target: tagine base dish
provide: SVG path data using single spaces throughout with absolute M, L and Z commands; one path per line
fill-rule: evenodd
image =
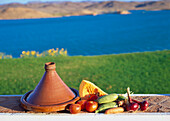
M 33 90 L 30 91 L 26 93 L 22 96 L 20 102 L 21 100 L 21 104 L 23 108 L 27 110 L 31 110 L 35 112 L 53 112 L 65 110 L 69 104 L 73 104 L 80 99 L 78 90 L 77 90 L 73 88 L 69 88 L 74 92 L 75 96 L 73 99 L 66 102 L 60 103 L 61 104 L 46 105 L 36 105 L 28 103 L 26 100 L 29 95 Z

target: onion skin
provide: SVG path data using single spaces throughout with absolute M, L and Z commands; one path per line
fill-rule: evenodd
M 133 103 L 133 102 L 130 96 L 130 88 L 128 86 L 127 90 L 128 98 L 128 103 L 126 105 L 126 110 L 129 111 L 135 111 L 139 108 L 139 104 L 137 103 Z
M 140 103 L 140 107 L 141 111 L 143 111 L 147 110 L 148 106 L 149 108 L 149 103 L 146 101 L 144 101 Z
M 137 103 L 131 103 L 128 105 L 126 105 L 126 110 L 129 111 L 135 111 L 139 108 L 139 104 Z
M 147 110 L 148 106 L 149 108 L 149 103 L 146 101 L 140 102 L 136 100 L 133 99 L 131 100 L 139 104 L 140 106 L 141 111 L 143 111 Z
M 137 103 L 131 103 L 130 106 L 130 110 L 136 111 L 139 107 L 139 104 Z

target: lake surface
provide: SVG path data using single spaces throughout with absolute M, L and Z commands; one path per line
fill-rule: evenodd
M 15 57 L 19 57 L 22 51 L 29 51 L 33 50 L 41 52 L 53 48 L 64 48 L 68 50 L 68 54 L 72 56 L 75 55 L 98 55 L 109 54 L 128 53 L 135 52 L 152 51 L 159 50 L 170 49 L 170 11 L 130 11 L 133 13 L 129 15 L 109 14 L 93 16 L 77 16 L 57 18 L 37 19 L 13 20 L 0 20 L 0 52 L 4 52 L 7 54 L 11 54 Z

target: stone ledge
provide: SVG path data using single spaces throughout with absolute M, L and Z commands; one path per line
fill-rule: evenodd
M 25 111 L 20 105 L 20 99 L 22 95 L 0 95 L 0 118 L 2 118 L 3 120 L 9 120 L 11 119 L 13 121 L 20 119 L 27 121 L 28 119 L 33 121 L 36 120 L 36 121 L 39 120 L 43 121 L 44 120 L 75 120 L 73 121 L 79 120 L 83 121 L 91 120 L 95 121 L 102 120 L 116 120 L 123 121 L 127 120 L 136 121 L 136 120 L 141 121 L 145 120 L 146 121 L 150 121 L 152 120 L 157 121 L 159 120 L 166 121 L 170 120 L 170 94 L 135 94 L 131 96 L 133 97 L 131 98 L 136 99 L 140 101 L 147 100 L 149 103 L 149 108 L 146 112 L 138 111 L 135 113 L 127 113 L 127 112 L 119 114 L 114 114 L 106 115 L 102 113 L 97 114 L 84 112 L 82 111 L 81 113 L 74 115 L 71 114 L 67 111 L 63 111 L 51 113 L 35 113 L 31 111 Z
M 111 115 L 99 114 L 90 113 L 86 114 L 77 114 L 73 115 L 65 114 L 52 114 L 44 115 L 46 114 L 40 115 L 34 114 L 20 113 L 10 114 L 9 116 L 9 113 L 5 113 L 5 115 L 1 115 L 0 113 L 0 117 L 2 121 L 20 121 L 18 120 L 25 121 L 64 121 L 100 121 L 135 121 L 169 121 L 170 119 L 170 113 L 140 113 L 120 114 L 109 114 Z

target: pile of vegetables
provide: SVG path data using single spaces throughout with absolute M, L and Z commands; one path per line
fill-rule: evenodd
M 93 112 L 97 113 L 104 112 L 106 114 L 123 113 L 121 112 L 127 111 L 134 112 L 138 110 L 140 108 L 141 111 L 145 111 L 147 110 L 149 105 L 147 101 L 140 102 L 131 98 L 130 93 L 130 89 L 128 86 L 127 91 L 127 96 L 115 94 L 114 93 L 112 94 L 105 95 L 100 97 L 98 93 L 97 94 L 93 94 L 86 100 L 80 100 L 75 103 L 77 104 L 72 104 L 69 106 L 69 110 L 71 114 L 76 114 L 80 112 L 82 109 L 82 111 Z

